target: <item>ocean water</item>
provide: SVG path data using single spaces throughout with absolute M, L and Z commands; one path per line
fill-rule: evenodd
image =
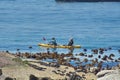
M 39 42 L 40 43 L 46 43 L 50 41 L 52 37 L 56 38 L 58 44 L 67 44 L 69 39 L 69 38 L 73 37 L 74 39 L 74 44 L 83 46 L 81 47 L 84 48 L 91 49 L 103 47 L 101 48 L 107 48 L 112 47 L 113 50 L 116 51 L 120 48 L 120 3 L 118 2 L 106 2 L 86 3 L 57 3 L 53 0 L 4 0 L 0 0 L 0 50 L 8 50 L 15 53 L 18 48 L 22 52 L 30 51 L 29 46 L 32 46 L 31 52 L 45 52 L 46 50 L 47 49 L 41 47 L 41 48 L 37 46 Z M 68 50 L 64 49 L 57 49 L 59 53 L 60 52 L 68 52 Z M 76 52 L 74 53 L 79 53 L 82 49 L 78 49 L 74 51 Z M 43 37 L 46 38 L 46 41 L 43 40 Z

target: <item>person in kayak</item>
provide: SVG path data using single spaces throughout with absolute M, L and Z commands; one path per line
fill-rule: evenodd
M 55 46 L 57 46 L 56 39 L 53 37 L 51 41 L 48 43 Z
M 51 45 L 57 46 L 57 43 L 55 38 L 53 37 L 51 41 L 48 43 Z M 57 50 L 56 46 L 55 48 L 51 48 L 51 49 L 53 53 L 57 53 L 56 48 Z
M 69 41 L 68 46 L 73 46 L 74 42 L 72 37 Z
M 74 42 L 72 37 L 69 41 L 68 46 L 72 46 L 73 46 Z M 73 53 L 74 49 L 73 47 L 69 48 L 69 53 Z

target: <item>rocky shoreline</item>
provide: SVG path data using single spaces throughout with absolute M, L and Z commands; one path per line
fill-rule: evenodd
M 66 80 L 76 80 L 74 79 L 82 80 L 80 79 L 87 80 L 104 80 L 108 79 L 109 80 L 111 77 L 115 79 L 113 80 L 117 80 L 119 79 L 120 71 L 120 64 L 117 65 L 112 67 L 106 66 L 108 67 L 102 68 L 102 66 L 101 66 L 103 62 L 102 61 L 104 61 L 108 59 L 113 58 L 115 55 L 112 54 L 106 57 L 100 58 L 103 60 L 99 62 L 97 59 L 90 60 L 93 62 L 90 64 L 89 64 L 78 66 L 74 66 L 69 63 L 68 62 L 68 61 L 73 60 L 79 61 L 79 59 L 75 57 L 73 57 L 73 54 L 69 53 L 65 54 L 49 53 L 37 53 L 33 54 L 29 53 L 24 53 L 18 52 L 15 54 L 13 54 L 8 51 L 1 51 L 0 54 L 0 64 L 1 70 L 3 74 L 1 75 L 0 76 L 0 80 L 7 80 L 4 78 L 13 78 L 10 80 L 42 80 L 42 78 L 46 78 L 46 80 Z M 91 50 L 95 53 L 92 54 L 101 54 L 97 52 L 99 52 L 104 53 L 104 49 L 103 51 L 102 49 L 98 51 L 96 50 Z M 92 57 L 92 55 L 89 55 L 82 53 L 78 54 L 76 54 L 76 55 L 88 57 Z M 53 62 L 48 62 L 42 61 L 47 59 L 49 59 L 53 59 Z M 87 62 L 89 61 L 86 57 L 84 60 L 80 62 L 81 65 L 81 62 Z M 114 62 L 119 62 L 119 59 L 114 59 L 116 60 L 111 60 Z M 93 66 L 97 63 L 99 65 L 95 66 Z M 57 65 L 55 61 L 55 60 L 57 60 Z M 85 52 L 86 52 L 85 48 L 84 51 Z M 36 79 L 31 79 L 34 78 Z M 100 57 L 99 55 L 98 57 Z

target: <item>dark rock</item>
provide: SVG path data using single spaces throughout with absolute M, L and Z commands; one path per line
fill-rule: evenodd
M 46 77 L 42 78 L 38 80 L 52 80 L 50 78 Z
M 6 53 L 9 53 L 8 49 L 7 51 L 6 49 Z
M 107 49 L 111 50 L 113 48 L 110 47 Z
M 5 80 L 16 80 L 16 78 L 14 78 L 6 77 Z
M 102 59 L 103 60 L 107 60 L 108 56 L 106 55 L 104 55 Z
M 83 53 L 78 54 L 81 56 L 82 56 L 86 55 Z
M 120 50 L 117 51 L 120 53 Z
M 84 52 L 87 52 L 87 49 L 83 49 Z
M 100 54 L 103 54 L 105 52 L 103 51 L 99 51 Z
M 42 77 L 37 77 L 31 74 L 30 77 L 30 79 L 28 80 L 50 80 L 52 79 L 48 77 L 44 77 L 40 78 Z
M 31 74 L 29 78 L 29 80 L 39 80 L 37 77 Z
M 120 60 L 120 57 L 117 59 Z
M 0 77 L 2 74 L 2 69 L 0 69 Z
M 98 54 L 98 49 L 92 49 L 91 52 L 92 50 L 93 54 Z
M 98 58 L 101 58 L 101 55 L 98 55 Z
M 89 58 L 90 56 L 90 58 L 94 56 L 92 55 L 88 55 Z

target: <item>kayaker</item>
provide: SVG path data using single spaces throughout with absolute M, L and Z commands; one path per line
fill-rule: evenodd
M 50 40 L 49 44 L 57 46 L 56 39 L 53 37 L 51 41 Z
M 72 37 L 69 41 L 68 46 L 72 46 L 73 46 L 74 42 Z M 73 53 L 74 49 L 73 47 L 69 48 L 69 53 Z
M 68 46 L 73 46 L 74 42 L 72 37 L 69 41 Z

